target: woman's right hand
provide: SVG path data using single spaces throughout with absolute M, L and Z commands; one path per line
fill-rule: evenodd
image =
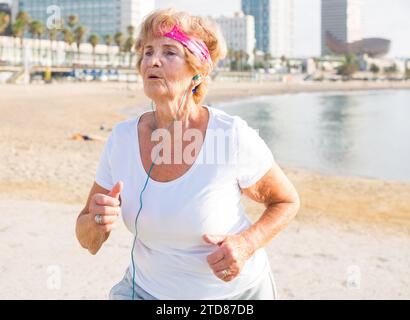
M 122 191 L 123 185 L 122 181 L 118 181 L 114 186 L 110 192 L 106 195 L 101 193 L 97 193 L 92 196 L 89 206 L 89 215 L 91 226 L 101 234 L 105 235 L 110 233 L 114 227 L 116 221 L 121 213 L 121 203 L 119 199 L 120 195 Z M 100 224 L 97 223 L 98 218 L 96 219 L 97 214 L 101 217 L 100 220 Z

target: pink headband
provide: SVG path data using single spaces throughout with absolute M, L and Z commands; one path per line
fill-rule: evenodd
M 191 38 L 187 35 L 176 25 L 175 25 L 171 31 L 164 34 L 163 36 L 173 39 L 179 42 L 184 46 L 194 55 L 201 61 L 206 61 L 212 68 L 213 64 L 207 47 L 203 40 Z

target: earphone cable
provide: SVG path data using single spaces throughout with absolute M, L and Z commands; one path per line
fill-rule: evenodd
M 142 190 L 140 194 L 139 200 L 140 202 L 140 207 L 136 216 L 134 224 L 135 232 L 132 249 L 131 251 L 132 267 L 133 271 L 132 282 L 132 300 L 134 300 L 135 294 L 135 271 L 134 252 L 137 236 L 137 222 L 138 218 L 143 206 L 142 197 L 143 193 L 145 190 L 147 186 L 150 176 L 152 170 L 159 155 L 159 151 L 154 160 L 151 164 L 150 168 L 147 174 L 147 177 Z M 181 100 L 181 102 L 176 114 L 176 118 L 173 118 L 172 122 L 170 124 L 167 128 L 168 131 L 174 122 L 178 120 L 178 114 L 182 106 L 186 96 L 188 89 L 187 89 L 184 94 Z M 153 103 L 151 100 L 151 106 L 155 120 L 156 121 L 154 108 L 153 107 Z M 137 122 L 137 126 L 136 130 L 138 130 L 138 124 Z

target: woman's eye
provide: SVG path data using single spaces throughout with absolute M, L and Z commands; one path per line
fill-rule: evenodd
M 167 55 L 175 55 L 175 53 L 171 51 L 166 52 Z
M 152 54 L 152 52 L 145 52 L 146 57 L 147 56 L 151 56 Z

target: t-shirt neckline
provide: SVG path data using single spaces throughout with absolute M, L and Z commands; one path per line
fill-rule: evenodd
M 208 139 L 209 134 L 206 133 L 211 127 L 213 120 L 213 115 L 212 108 L 208 106 L 202 105 L 207 108 L 209 115 L 207 127 L 205 133 L 205 137 L 202 143 L 200 151 L 194 162 L 188 170 L 183 174 L 177 178 L 170 181 L 163 182 L 155 180 L 149 177 L 149 183 L 154 184 L 158 186 L 170 186 L 178 183 L 183 180 L 184 180 L 190 176 L 198 165 L 198 162 L 203 156 L 204 149 Z M 136 118 L 133 124 L 134 140 L 133 138 L 134 144 L 134 153 L 137 159 L 138 168 L 144 174 L 146 179 L 148 174 L 145 169 L 142 162 L 140 150 L 139 141 L 138 124 L 141 117 L 145 114 L 152 111 L 145 111 Z

